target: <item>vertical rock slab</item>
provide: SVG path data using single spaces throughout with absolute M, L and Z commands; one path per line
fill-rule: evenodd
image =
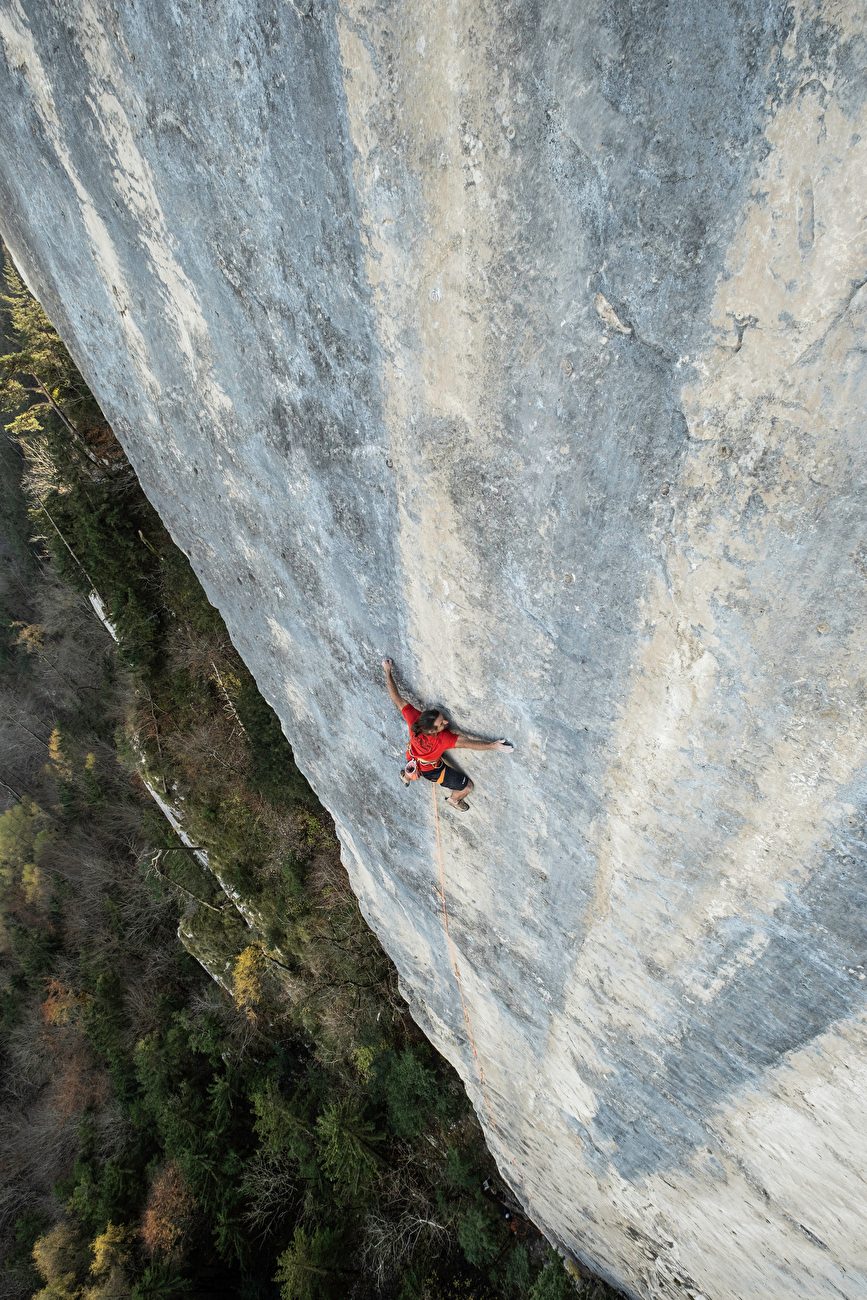
M 396 963 L 415 1017 L 464 1077 L 500 1166 L 537 1222 L 565 1248 L 642 1297 L 858 1297 L 867 1285 L 862 1225 L 865 1138 L 865 580 L 865 39 L 863 10 L 853 3 L 587 4 L 216 2 L 208 11 L 156 4 L 115 11 L 81 0 L 59 7 L 9 0 L 2 10 L 0 220 L 9 247 L 84 370 L 175 539 L 185 548 L 338 827 L 360 904 Z M 406 691 L 449 709 L 461 730 L 514 739 L 515 756 L 465 755 L 478 789 L 470 815 L 441 814 L 440 841 L 450 928 L 472 1043 L 443 930 L 432 792 L 397 785 L 404 727 L 384 696 L 379 659 L 393 653 Z

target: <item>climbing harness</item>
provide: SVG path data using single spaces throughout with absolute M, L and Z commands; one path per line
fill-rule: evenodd
M 433 784 L 442 784 L 445 773 L 445 764 L 442 758 L 432 761 L 428 761 L 419 758 L 412 753 L 411 742 L 406 751 L 407 764 L 401 771 L 401 775 L 405 782 L 409 780 L 417 780 L 425 774 L 425 770 L 435 771 L 442 768 L 439 779 Z
M 466 1003 L 464 998 L 461 979 L 454 950 L 450 936 L 446 899 L 441 841 L 436 792 L 432 787 L 436 829 L 440 882 L 439 893 L 442 905 L 445 932 L 455 978 L 457 983 L 468 1034 L 480 1081 L 483 1096 L 493 1129 L 524 1188 L 528 1204 L 533 1205 L 523 1177 L 514 1159 L 508 1151 L 499 1132 L 487 1091 L 482 1064 L 476 1047 Z

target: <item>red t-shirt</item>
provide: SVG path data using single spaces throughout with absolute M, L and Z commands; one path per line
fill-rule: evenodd
M 435 736 L 422 735 L 414 736 L 410 730 L 409 750 L 412 756 L 426 764 L 437 763 L 441 758 L 443 752 L 454 747 L 459 736 L 446 728 Z M 411 729 L 413 723 L 420 717 L 421 711 L 409 704 L 401 712 Z

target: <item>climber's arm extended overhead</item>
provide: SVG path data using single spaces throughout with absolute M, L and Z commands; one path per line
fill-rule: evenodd
M 459 733 L 454 746 L 455 749 L 462 748 L 477 750 L 497 751 L 503 753 L 510 753 L 515 749 L 513 745 L 504 740 L 488 741 L 470 737 Z
M 386 685 L 391 699 L 400 712 L 410 703 L 401 697 L 397 690 L 392 676 L 393 660 L 389 658 L 382 659 L 382 665 L 385 671 Z

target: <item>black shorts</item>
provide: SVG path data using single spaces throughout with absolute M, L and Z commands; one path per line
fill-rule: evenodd
M 461 774 L 443 762 L 437 768 L 429 769 L 419 769 L 421 775 L 427 780 L 440 784 L 443 788 L 455 791 L 462 791 L 469 783 L 469 779 L 465 774 Z

